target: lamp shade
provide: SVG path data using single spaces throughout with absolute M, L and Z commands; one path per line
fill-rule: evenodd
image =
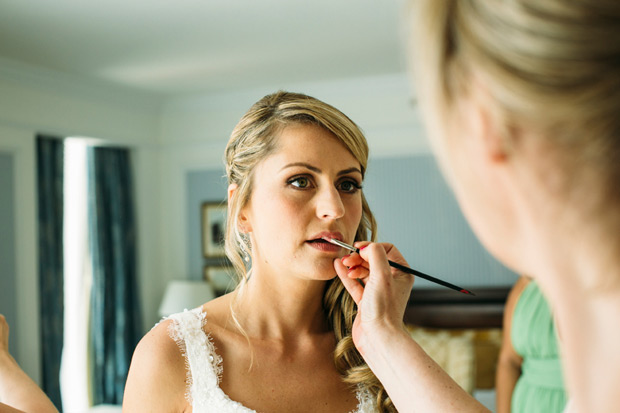
M 180 312 L 186 309 L 191 309 L 199 306 L 216 297 L 210 284 L 204 281 L 175 280 L 168 283 L 163 299 L 159 308 L 160 317 L 165 317 L 175 313 Z

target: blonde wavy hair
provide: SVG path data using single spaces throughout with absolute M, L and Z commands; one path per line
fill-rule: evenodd
M 589 214 L 596 213 L 618 220 L 617 208 L 605 207 L 611 203 L 618 205 L 620 199 L 620 77 L 620 1 L 613 0 L 418 0 L 412 5 L 412 66 L 421 103 L 432 131 L 446 124 L 446 113 L 454 109 L 456 100 L 481 84 L 489 96 L 485 109 L 490 110 L 493 123 L 499 127 L 507 150 L 513 150 L 524 125 L 535 133 L 538 144 L 544 147 L 551 166 L 562 173 L 557 192 Z
M 346 147 L 360 164 L 362 175 L 366 172 L 369 151 L 365 137 L 355 123 L 337 109 L 315 98 L 302 94 L 280 91 L 264 97 L 254 104 L 241 119 L 233 130 L 225 151 L 225 166 L 229 184 L 236 184 L 237 188 L 229 200 L 225 242 L 226 255 L 232 263 L 239 281 L 238 290 L 247 282 L 251 269 L 249 258 L 252 248 L 248 237 L 241 232 L 238 218 L 241 210 L 249 201 L 252 193 L 253 173 L 257 165 L 276 149 L 279 132 L 290 124 L 311 124 L 320 126 L 334 134 Z M 336 336 L 337 344 L 334 353 L 334 364 L 346 383 L 363 387 L 374 395 L 379 412 L 389 412 L 396 411 L 383 387 L 371 371 L 353 344 L 351 333 L 353 321 L 357 311 L 355 304 L 338 277 L 334 277 L 327 286 L 322 300 L 327 319 Z M 375 240 L 376 222 L 362 193 L 362 217 L 354 240 Z

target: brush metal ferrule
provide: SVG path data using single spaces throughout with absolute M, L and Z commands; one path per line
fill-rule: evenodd
M 324 240 L 353 252 L 359 252 L 359 249 L 352 246 L 343 242 L 332 238 L 327 238 L 327 236 Z

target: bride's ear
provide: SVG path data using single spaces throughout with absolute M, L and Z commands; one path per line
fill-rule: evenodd
M 238 185 L 234 183 L 230 184 L 229 185 L 227 191 L 227 200 L 229 205 L 231 204 L 231 200 L 232 200 L 235 194 L 237 189 L 238 189 Z
M 247 233 L 252 232 L 251 224 L 248 217 L 246 213 L 246 209 L 245 207 L 240 210 L 237 218 L 238 226 L 238 230 L 242 233 Z M 231 205 L 234 198 L 237 195 L 238 185 L 233 183 L 228 186 L 228 205 Z

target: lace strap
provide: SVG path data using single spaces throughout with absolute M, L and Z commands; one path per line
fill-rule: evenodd
M 206 314 L 200 307 L 193 310 L 175 314 L 168 317 L 173 321 L 170 325 L 168 331 L 171 338 L 177 343 L 186 362 L 187 380 L 188 385 L 185 398 L 190 402 L 200 400 L 204 397 L 205 390 L 218 388 L 222 372 L 221 357 L 215 352 L 215 348 L 210 338 L 203 329 L 206 323 Z

